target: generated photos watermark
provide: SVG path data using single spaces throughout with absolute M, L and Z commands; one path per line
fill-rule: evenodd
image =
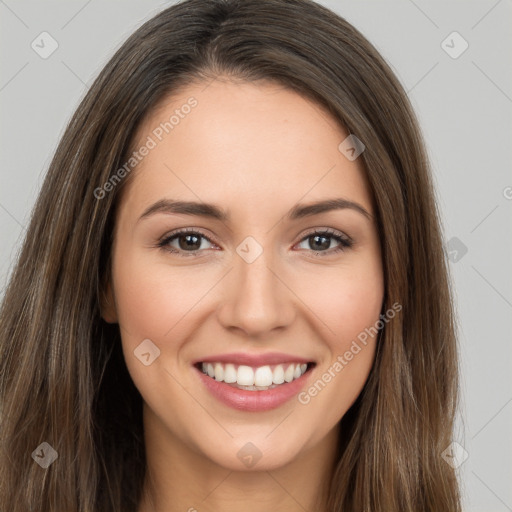
M 101 200 L 119 184 L 163 139 L 168 134 L 192 111 L 192 109 L 198 105 L 198 100 L 191 96 L 185 103 L 175 110 L 173 115 L 170 116 L 169 120 L 161 122 L 157 127 L 152 130 L 151 135 L 148 135 L 145 143 L 140 146 L 138 150 L 133 152 L 131 157 L 114 173 L 110 177 L 101 187 L 97 187 L 94 191 L 94 195 L 96 199 Z
M 367 345 L 369 336 L 373 337 L 392 319 L 402 310 L 402 305 L 396 301 L 385 313 L 380 315 L 380 319 L 370 328 L 366 328 L 358 334 L 357 339 L 353 340 L 349 348 L 342 355 L 338 355 L 334 363 L 306 390 L 298 394 L 298 402 L 304 405 L 309 404 L 312 398 L 318 395 L 326 386 L 330 382 L 353 360 L 356 355 L 360 353 L 363 347 Z

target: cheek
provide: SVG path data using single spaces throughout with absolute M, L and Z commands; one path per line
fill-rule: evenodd
M 328 349 L 326 356 L 320 361 L 315 378 L 299 397 L 299 402 L 308 409 L 311 417 L 320 415 L 324 418 L 326 426 L 337 423 L 358 397 L 367 379 L 373 364 L 378 329 L 376 325 L 379 320 L 384 292 L 384 285 L 380 261 L 377 257 L 352 265 L 348 265 L 312 279 L 302 293 L 308 297 L 308 305 L 318 316 L 318 327 L 322 323 L 326 324 L 330 329 L 322 329 L 322 340 Z
M 328 327 L 321 331 L 332 352 L 345 351 L 351 340 L 356 338 L 364 329 L 373 325 L 378 321 L 382 306 L 384 287 L 380 263 L 376 258 L 369 261 L 361 261 L 357 264 L 342 266 L 336 269 L 332 268 L 325 272 L 317 273 L 303 284 L 300 296 L 307 297 L 307 305 L 318 316 L 318 324 L 322 323 Z
M 197 265 L 192 272 L 160 263 L 155 263 L 142 258 L 132 258 L 118 261 L 114 275 L 114 284 L 118 317 L 121 327 L 130 338 L 149 338 L 159 342 L 173 338 L 181 326 L 180 322 L 185 318 L 187 314 L 213 286 L 214 281 L 211 275 L 205 273 Z
M 127 368 L 137 388 L 151 409 L 164 411 L 169 400 L 182 410 L 192 407 L 175 379 L 176 371 L 176 359 L 182 345 L 186 340 L 190 326 L 187 314 L 193 315 L 194 307 L 213 285 L 213 279 L 200 270 L 187 272 L 182 268 L 176 268 L 137 254 L 129 255 L 127 250 L 122 258 L 114 258 L 114 267 L 113 278 L 118 319 L 122 336 L 122 346 Z M 134 353 L 145 339 L 151 340 L 160 350 L 159 356 L 148 366 L 141 363 Z

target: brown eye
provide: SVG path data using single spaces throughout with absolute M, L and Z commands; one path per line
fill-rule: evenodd
M 207 247 L 202 247 L 204 239 L 209 243 L 213 243 L 210 239 L 200 232 L 192 230 L 182 230 L 170 234 L 162 239 L 158 244 L 159 247 L 166 251 L 179 254 L 183 256 L 196 256 L 200 255 L 200 251 L 206 249 Z
M 174 237 L 178 242 L 179 248 L 183 250 L 199 250 L 201 245 L 202 239 L 201 235 L 193 234 L 186 234 L 184 235 L 178 235 Z
M 351 247 L 353 243 L 351 240 L 335 232 L 329 230 L 327 231 L 317 231 L 309 234 L 301 240 L 301 244 L 305 242 L 307 246 L 302 248 L 318 253 L 322 253 L 321 256 L 325 254 L 333 254 Z M 337 247 L 330 247 L 333 241 L 338 244 Z

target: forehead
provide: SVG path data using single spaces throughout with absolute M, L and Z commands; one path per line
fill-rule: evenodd
M 349 134 L 322 106 L 279 84 L 271 83 L 237 83 L 222 80 L 188 85 L 163 101 L 142 123 L 137 132 L 135 150 L 145 145 L 152 147 L 137 165 L 127 191 L 128 201 L 138 203 L 156 200 L 166 195 L 183 198 L 243 207 L 264 202 L 267 208 L 282 203 L 295 203 L 300 200 L 311 201 L 327 197 L 342 196 L 362 202 L 371 212 L 371 195 L 364 168 L 360 159 L 349 161 L 337 147 Z

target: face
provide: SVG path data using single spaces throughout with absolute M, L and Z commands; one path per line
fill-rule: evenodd
M 105 320 L 120 324 L 124 356 L 129 372 L 143 398 L 145 427 L 209 462 L 231 469 L 251 468 L 250 455 L 260 457 L 257 469 L 280 468 L 318 445 L 336 430 L 338 423 L 360 393 L 373 363 L 376 338 L 368 336 L 363 344 L 359 335 L 378 321 L 384 294 L 380 247 L 371 193 L 360 158 L 350 161 L 338 147 L 348 135 L 322 107 L 281 86 L 268 83 L 237 84 L 217 79 L 212 83 L 189 86 L 162 104 L 139 128 L 136 148 L 147 147 L 124 190 L 117 214 L 112 259 L 112 278 L 108 288 L 109 305 L 102 307 Z M 330 207 L 309 207 L 330 200 Z

